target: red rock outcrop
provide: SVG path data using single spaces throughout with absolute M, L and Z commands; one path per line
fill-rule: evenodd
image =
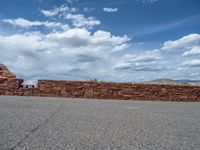
M 0 78 L 16 78 L 16 74 L 15 76 L 5 65 L 1 64 L 0 65 Z

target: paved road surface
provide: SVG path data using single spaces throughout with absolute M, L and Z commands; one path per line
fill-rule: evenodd
M 27 97 L 0 97 L 0 149 L 3 150 L 56 150 L 128 150 L 200 150 L 200 103 L 184 103 L 162 102 L 150 102 L 128 101 L 83 100 L 79 99 L 45 98 Z

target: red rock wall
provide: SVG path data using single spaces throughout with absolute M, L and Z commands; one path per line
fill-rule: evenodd
M 22 79 L 8 78 L 0 78 L 0 95 L 14 95 L 14 93 L 18 91 L 21 86 L 23 82 L 23 81 Z
M 3 78 L 16 78 L 16 75 L 15 75 L 11 72 L 10 71 L 5 65 L 1 64 L 0 65 L 0 76 L 1 80 Z
M 23 88 L 20 84 L 24 81 L 20 79 L 0 79 L 0 95 L 9 95 L 32 96 L 39 96 L 60 97 L 83 98 L 106 99 L 113 99 L 136 100 L 146 100 L 169 101 L 200 101 L 200 86 L 182 86 L 160 85 L 139 84 L 117 83 L 91 82 L 67 81 L 42 80 L 39 80 L 37 88 Z

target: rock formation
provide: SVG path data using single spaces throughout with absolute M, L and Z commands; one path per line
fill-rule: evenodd
M 16 78 L 16 74 L 15 76 L 5 65 L 1 64 L 0 65 L 0 78 Z

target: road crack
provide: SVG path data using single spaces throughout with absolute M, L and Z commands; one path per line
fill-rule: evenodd
M 15 144 L 16 145 L 9 150 L 14 150 L 19 146 L 28 138 L 33 134 L 40 128 L 46 125 L 55 115 L 59 112 L 63 105 L 61 103 L 60 106 L 55 110 L 57 111 L 55 111 L 43 122 L 42 122 L 36 126 L 36 127 L 31 130 L 30 131 L 27 135 L 23 136 L 25 137 L 23 138 Z

